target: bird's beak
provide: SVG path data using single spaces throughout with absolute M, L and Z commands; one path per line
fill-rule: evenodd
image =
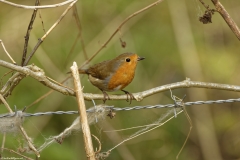
M 138 56 L 137 61 L 144 60 L 146 58 L 144 57 L 139 57 Z

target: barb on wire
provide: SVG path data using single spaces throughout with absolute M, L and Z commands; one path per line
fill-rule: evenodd
M 23 117 L 23 113 L 20 111 L 16 111 L 16 112 L 5 114 L 5 116 L 1 117 L 0 126 L 0 133 L 15 133 L 19 132 L 19 128 L 23 122 L 24 121 Z

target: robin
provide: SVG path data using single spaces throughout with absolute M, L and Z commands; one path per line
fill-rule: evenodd
M 124 53 L 111 60 L 104 61 L 96 64 L 92 66 L 87 69 L 79 69 L 79 73 L 82 74 L 87 74 L 90 81 L 93 85 L 100 89 L 103 93 L 104 97 L 104 100 L 103 98 L 104 104 L 107 99 L 110 99 L 106 91 L 110 92 L 120 90 L 127 94 L 127 101 L 130 100 L 130 104 L 133 99 L 135 99 L 133 95 L 127 91 L 122 89 L 124 89 L 128 84 L 130 84 L 134 77 L 135 73 L 135 71 L 138 61 L 145 59 L 146 58 L 140 57 L 134 53 Z

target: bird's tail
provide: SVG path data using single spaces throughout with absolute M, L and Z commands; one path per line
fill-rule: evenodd
M 87 71 L 84 69 L 80 69 L 78 70 L 79 74 L 87 74 Z
M 79 74 L 87 74 L 87 71 L 84 69 L 78 69 Z M 68 74 L 72 72 L 70 71 L 68 72 L 66 73 Z

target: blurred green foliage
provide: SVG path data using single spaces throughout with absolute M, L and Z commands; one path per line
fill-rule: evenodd
M 134 81 L 125 89 L 133 93 L 142 91 L 166 84 L 182 81 L 187 77 L 195 81 L 203 81 L 239 85 L 239 63 L 240 44 L 238 40 L 218 13 L 214 14 L 212 19 L 213 23 L 204 25 L 197 20 L 205 11 L 201 4 L 196 0 L 182 1 L 183 5 L 186 5 L 187 17 L 181 17 L 190 20 L 191 33 L 193 37 L 203 77 L 199 79 L 186 74 L 178 44 L 173 24 L 174 19 L 170 13 L 170 8 L 179 9 L 177 5 L 172 6 L 171 0 L 166 0 L 156 6 L 138 15 L 125 24 L 106 47 L 92 60 L 91 65 L 114 57 L 124 52 L 134 52 L 147 58 L 139 63 Z M 122 0 L 110 1 L 112 0 L 100 1 L 93 0 L 91 1 L 78 1 L 76 4 L 82 27 L 82 34 L 88 57 L 95 53 L 123 21 L 126 17 L 154 1 L 136 0 L 132 1 Z M 79 32 L 71 10 L 49 35 L 41 45 L 30 62 L 35 64 L 44 70 L 48 76 L 60 82 L 67 76 L 66 73 L 74 60 L 80 65 L 85 61 L 80 40 L 77 36 Z M 176 118 L 159 128 L 125 143 L 111 152 L 109 159 L 119 160 L 124 159 L 135 159 L 139 160 L 152 159 L 159 159 L 170 160 L 174 159 L 181 148 L 187 135 L 190 125 L 182 113 Z M 209 108 L 214 127 L 214 133 L 216 137 L 220 156 L 224 159 L 240 159 L 240 127 L 239 118 L 240 110 L 238 102 L 229 104 L 194 106 L 187 108 L 194 123 L 194 115 L 191 108 L 196 107 Z M 120 139 L 110 134 L 105 134 L 104 130 L 112 130 L 144 125 L 152 123 L 166 112 L 166 109 L 155 109 L 151 110 L 131 111 L 118 112 L 116 117 L 111 120 L 107 118 L 98 125 L 91 126 L 91 132 L 100 139 L 102 146 L 102 151 L 106 151 L 124 139 L 134 133 L 137 129 L 118 132 Z M 8 51 L 17 63 L 20 64 L 23 50 L 24 38 L 33 11 L 19 8 L 0 3 L 0 38 L 4 43 Z M 29 135 L 33 138 L 35 146 L 40 146 L 48 136 L 57 135 L 70 125 L 77 115 L 62 115 L 58 116 L 45 116 L 26 118 L 24 127 Z M 41 159 L 86 159 L 81 132 L 77 132 L 70 136 L 66 137 L 61 145 L 56 143 L 45 149 L 41 154 Z M 19 110 L 28 105 L 50 90 L 31 77 L 26 77 L 13 91 L 7 100 L 11 107 L 16 105 Z M 64 11 L 67 6 L 49 9 L 43 9 L 37 14 L 30 37 L 28 49 L 28 55 L 37 43 L 37 39 L 44 35 L 42 20 L 47 31 Z M 46 98 L 28 109 L 27 112 L 37 112 L 66 110 L 77 110 L 77 104 L 75 98 L 54 92 Z M 195 89 L 176 89 L 172 93 L 180 98 L 187 94 L 185 101 L 229 99 L 239 97 L 239 93 L 219 90 Z M 193 129 L 189 139 L 179 158 L 183 160 L 187 159 L 196 160 L 206 159 L 199 137 L 200 133 L 193 122 Z M 107 101 L 108 105 L 119 107 L 173 103 L 169 92 L 164 92 L 146 98 L 140 102 L 134 102 L 130 105 L 125 101 Z M 220 0 L 235 21 L 240 27 L 240 1 L 226 0 Z M 19 147 L 19 140 L 22 135 L 7 135 L 5 147 L 15 150 Z M 98 89 L 91 85 L 86 76 L 81 76 L 84 92 L 101 93 Z M 204 90 L 206 99 L 191 98 L 191 94 L 197 95 L 200 90 Z M 0 51 L 1 59 L 10 62 L 1 46 Z M 34 2 L 13 0 L 12 2 L 28 5 L 34 5 Z M 53 1 L 41 1 L 41 5 L 60 3 Z M 2 156 L 19 157 L 16 155 L 5 151 Z M 2 76 L 9 70 L 1 66 L 0 75 Z M 11 75 L 7 75 L 1 79 L 1 84 L 5 83 Z M 76 38 L 78 43 L 69 56 L 70 51 Z M 120 43 L 119 38 L 126 42 L 126 48 L 122 48 Z M 1 113 L 6 113 L 6 108 L 2 104 L 0 108 Z M 86 102 L 87 107 L 93 106 L 92 102 Z M 66 85 L 73 87 L 71 79 Z M 98 146 L 97 142 L 93 139 L 94 147 Z M 204 2 L 213 7 L 210 1 Z M 96 101 L 97 105 L 103 101 Z M 34 157 L 34 155 L 27 154 L 27 156 Z M 43 19 L 38 18 L 40 13 Z M 122 92 L 116 92 L 115 94 L 122 94 Z M 196 66 L 192 66 L 193 72 Z M 185 36 L 180 38 L 184 40 Z

